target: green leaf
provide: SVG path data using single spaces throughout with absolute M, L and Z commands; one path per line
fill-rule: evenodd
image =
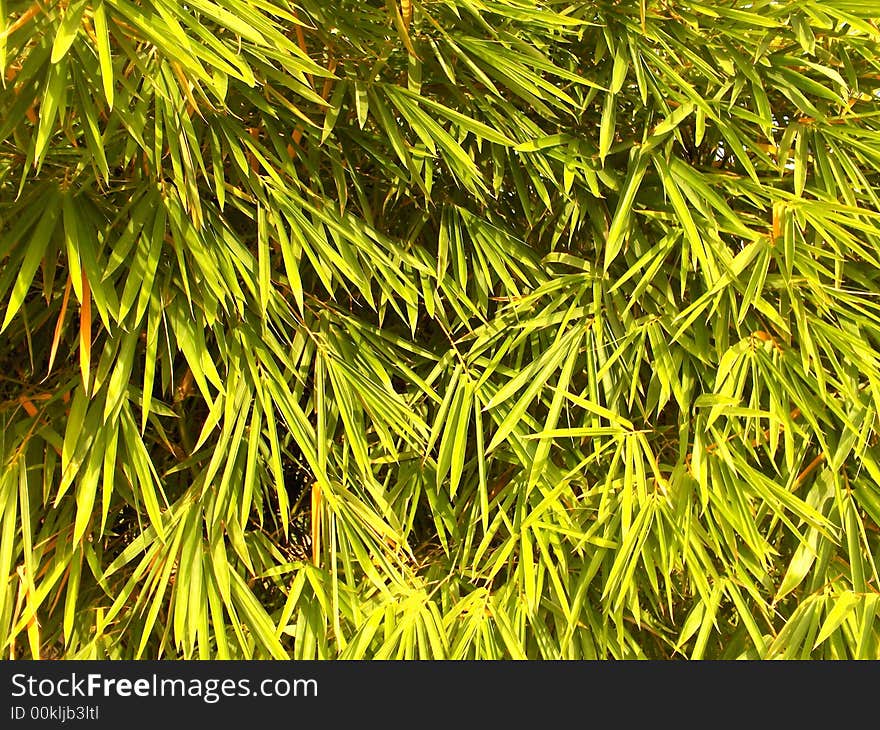
M 0 326 L 0 332 L 5 331 L 21 307 L 30 288 L 35 274 L 49 246 L 56 224 L 60 207 L 60 199 L 56 192 L 50 191 L 45 202 L 45 209 L 39 221 L 35 227 L 27 244 L 15 282 L 7 302 L 6 311 L 3 322 Z
M 101 0 L 94 9 L 93 19 L 96 38 L 96 44 L 100 66 L 103 91 L 109 107 L 113 109 L 114 97 L 114 79 L 109 35 L 108 31 L 106 11 L 103 0 Z
M 55 36 L 52 48 L 50 62 L 56 64 L 64 58 L 79 33 L 82 17 L 86 8 L 86 0 L 80 0 L 67 6 L 62 21 Z
M 604 268 L 606 272 L 621 250 L 628 236 L 627 227 L 629 223 L 633 204 L 646 171 L 649 157 L 637 152 L 630 163 L 629 168 L 605 242 L 604 249 Z

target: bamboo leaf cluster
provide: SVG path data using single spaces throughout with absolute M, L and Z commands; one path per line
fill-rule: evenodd
M 875 4 L 848 0 L 322 0 L 2 0 L 0 14 L 0 649 L 9 658 L 627 658 L 880 658 L 880 413 L 880 32 Z

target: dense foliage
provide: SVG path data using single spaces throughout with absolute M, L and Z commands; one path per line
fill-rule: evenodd
M 855 0 L 385 0 L 1 0 L 0 5 L 0 558 L 0 649 L 8 657 L 846 658 L 880 656 L 877 558 L 880 517 L 880 40 L 874 3 Z

